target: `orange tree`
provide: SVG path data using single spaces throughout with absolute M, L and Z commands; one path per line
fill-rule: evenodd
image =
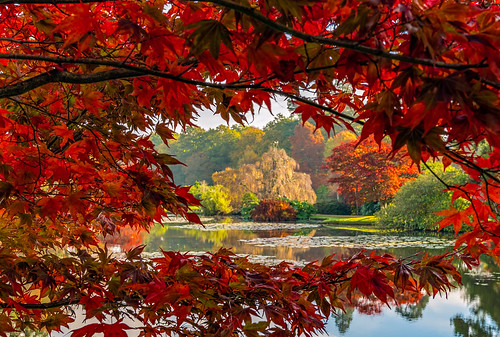
M 408 157 L 405 157 L 398 153 L 393 158 L 391 155 L 391 148 L 385 141 L 378 145 L 371 137 L 359 143 L 355 141 L 343 143 L 332 150 L 332 154 L 326 159 L 325 167 L 331 170 L 334 176 L 328 181 L 338 185 L 338 193 L 342 195 L 346 201 L 356 206 L 356 211 L 364 202 L 377 201 L 385 203 L 391 198 L 404 183 L 416 177 L 417 169 Z
M 73 320 L 68 305 L 80 304 L 86 318 L 96 318 L 102 323 L 86 325 L 73 333 L 76 337 L 101 332 L 106 336 L 123 336 L 130 327 L 121 320 L 132 316 L 144 337 L 174 332 L 181 336 L 308 335 L 321 328 L 331 311 L 341 307 L 356 291 L 387 303 L 397 289 L 435 293 L 449 288 L 451 278 L 461 279 L 449 260 L 456 255 L 471 264 L 482 253 L 498 256 L 500 228 L 498 220 L 500 145 L 499 74 L 500 25 L 498 4 L 479 1 L 429 0 L 317 0 L 307 1 L 241 0 L 173 1 L 159 0 L 0 0 L 0 334 L 25 328 L 59 330 Z M 468 185 L 454 188 L 454 197 L 468 197 L 471 206 L 464 210 L 449 209 L 441 225 L 459 228 L 466 221 L 471 229 L 457 238 L 456 250 L 443 255 L 413 259 L 359 254 L 345 261 L 327 257 L 323 262 L 298 269 L 286 264 L 269 267 L 254 264 L 225 252 L 199 257 L 164 251 L 163 257 L 145 261 L 140 256 L 140 246 L 118 260 L 99 245 L 98 237 L 115 234 L 122 227 L 148 228 L 168 212 L 199 221 L 188 207 L 199 202 L 173 181 L 170 166 L 179 163 L 172 156 L 157 153 L 147 135 L 155 130 L 167 144 L 174 128 L 195 124 L 198 109 L 212 109 L 224 119 L 244 122 L 257 106 L 267 106 L 277 96 L 293 101 L 304 122 L 309 119 L 330 132 L 334 124 L 362 123 L 362 139 L 372 135 L 379 144 L 384 137 L 391 139 L 393 153 L 405 146 L 415 163 L 441 155 L 444 162 L 461 164 L 474 179 Z M 487 141 L 494 150 L 487 156 L 478 157 L 474 151 L 480 141 Z M 342 113 L 346 105 L 358 114 Z M 104 320 L 115 315 L 114 323 Z

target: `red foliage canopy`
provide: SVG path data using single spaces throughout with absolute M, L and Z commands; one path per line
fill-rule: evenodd
M 383 142 L 379 145 L 371 137 L 358 144 L 358 141 L 352 141 L 347 143 L 343 143 L 339 146 L 333 149 L 332 154 L 327 158 L 325 166 L 332 171 L 333 177 L 328 181 L 338 184 L 338 192 L 350 203 L 360 207 L 364 202 L 375 201 L 385 202 L 392 197 L 403 184 L 416 176 L 417 169 L 410 159 L 399 153 L 392 157 L 390 144 Z
M 268 268 L 223 253 L 199 258 L 170 253 L 151 262 L 139 259 L 140 248 L 129 252 L 127 260 L 115 260 L 97 246 L 99 235 L 113 234 L 123 226 L 146 228 L 169 212 L 199 221 L 188 207 L 197 203 L 185 187 L 176 186 L 168 165 L 179 164 L 174 157 L 156 152 L 147 135 L 155 130 L 167 143 L 175 127 L 195 124 L 198 108 L 212 109 L 226 120 L 244 121 L 256 106 L 270 106 L 270 100 L 279 96 L 295 101 L 304 121 L 310 119 L 330 132 L 334 123 L 363 123 L 362 140 L 373 134 L 376 143 L 389 136 L 395 153 L 405 146 L 416 163 L 437 156 L 462 165 L 476 181 L 455 190 L 455 197 L 463 196 L 472 202 L 459 215 L 472 229 L 458 238 L 456 248 L 466 243 L 466 253 L 498 255 L 500 249 L 498 211 L 500 199 L 500 111 L 499 107 L 500 45 L 499 6 L 480 1 L 428 0 L 235 1 L 229 0 L 187 1 L 169 0 L 2 0 L 0 10 L 0 279 L 0 335 L 27 327 L 57 331 L 73 319 L 64 305 L 81 304 L 87 316 L 103 320 L 106 315 L 133 315 L 141 324 L 142 335 L 150 336 L 175 330 L 181 335 L 259 335 L 288 336 L 319 329 L 332 308 L 339 308 L 356 290 L 388 302 L 395 289 L 427 289 L 432 293 L 450 286 L 449 276 L 459 277 L 448 259 L 458 253 L 415 260 L 360 255 L 340 262 L 330 258 L 301 270 L 284 265 Z M 113 327 L 89 325 L 73 335 L 84 336 L 100 331 L 109 336 L 126 328 L 120 320 Z M 480 141 L 487 141 L 494 149 L 485 157 L 474 152 Z M 251 321 L 257 310 L 265 316 L 265 323 Z M 355 117 L 342 113 L 346 105 L 358 112 Z M 268 320 L 275 324 L 268 330 Z

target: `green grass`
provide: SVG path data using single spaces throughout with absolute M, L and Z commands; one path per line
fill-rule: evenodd
M 376 220 L 375 216 L 359 216 L 347 215 L 349 216 L 343 215 L 315 215 L 310 218 L 322 224 L 329 224 L 352 225 L 371 225 L 375 224 Z
M 366 216 L 344 215 L 315 215 L 311 217 L 311 221 L 322 224 L 325 227 L 335 229 L 347 230 L 373 233 L 378 232 L 385 232 L 387 229 L 378 228 L 375 224 L 377 219 L 373 216 Z
M 388 232 L 388 230 L 370 227 L 350 226 L 343 226 L 327 225 L 323 225 L 323 227 L 334 229 L 346 230 L 353 231 L 365 232 L 370 233 L 377 233 Z

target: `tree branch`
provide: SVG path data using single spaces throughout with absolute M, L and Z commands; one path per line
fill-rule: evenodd
M 272 93 L 278 95 L 282 96 L 304 103 L 330 113 L 337 116 L 355 123 L 362 125 L 364 125 L 364 122 L 358 120 L 354 117 L 344 114 L 333 109 L 329 107 L 324 106 L 314 101 L 304 97 L 290 93 L 274 89 L 268 88 L 261 88 L 260 90 Z
M 93 83 L 118 79 L 144 76 L 144 74 L 134 71 L 118 69 L 114 70 L 87 74 L 77 74 L 69 72 L 57 70 L 53 70 L 14 84 L 8 85 L 0 88 L 0 98 L 7 98 L 20 95 L 49 83 L 56 83 L 60 82 L 64 83 L 85 84 Z
M 289 34 L 306 42 L 318 43 L 320 44 L 344 48 L 366 54 L 403 62 L 439 68 L 458 70 L 464 70 L 478 68 L 486 68 L 489 66 L 485 63 L 471 64 L 450 63 L 429 59 L 419 58 L 393 53 L 362 45 L 358 41 L 354 41 L 343 39 L 334 39 L 308 34 L 279 23 L 263 15 L 256 9 L 239 4 L 229 0 L 203 0 L 206 2 L 215 4 L 232 9 L 238 12 L 246 15 L 278 31 Z M 12 0 L 0 0 L 0 4 L 51 4 L 55 5 L 60 4 L 95 3 L 108 2 L 105 0 Z M 194 1 L 198 2 L 200 0 L 185 0 L 188 1 Z
M 80 64 L 109 66 L 115 68 L 111 70 L 97 73 L 81 74 L 71 73 L 66 71 L 54 70 L 17 83 L 5 86 L 0 88 L 0 98 L 5 98 L 20 95 L 43 85 L 56 82 L 87 84 L 117 79 L 138 77 L 149 75 L 155 76 L 201 87 L 209 87 L 222 90 L 226 89 L 239 90 L 257 89 L 296 100 L 315 107 L 347 120 L 360 124 L 364 124 L 359 121 L 355 121 L 354 117 L 347 115 L 298 95 L 267 87 L 256 84 L 236 84 L 228 83 L 224 84 L 194 80 L 160 71 L 132 65 L 117 61 L 105 60 L 88 58 L 80 59 L 75 59 L 67 57 L 58 57 L 38 55 L 10 54 L 0 54 L 0 59 L 29 60 L 51 62 L 57 64 Z
M 53 5 L 66 4 L 92 3 L 111 2 L 117 2 L 114 0 L 51 0 L 23 0 L 19 1 L 15 0 L 0 0 L 0 5 L 13 4 L 49 4 Z M 125 1 L 119 0 L 120 2 L 124 2 Z
M 80 302 L 80 298 L 68 298 L 58 301 L 51 302 L 45 303 L 32 304 L 24 303 L 18 303 L 16 304 L 26 309 L 47 309 L 56 308 L 60 307 L 74 304 L 78 304 Z M 10 304 L 4 303 L 0 303 L 0 308 L 4 309 L 11 308 L 15 308 L 15 306 Z
M 439 68 L 462 70 L 477 68 L 486 68 L 489 66 L 485 63 L 473 64 L 462 64 L 450 63 L 401 55 L 362 45 L 357 41 L 335 39 L 318 36 L 305 33 L 279 23 L 263 15 L 254 8 L 241 5 L 230 0 L 205 0 L 203 1 L 216 4 L 229 8 L 253 18 L 269 27 L 281 32 L 289 34 L 306 42 L 315 43 L 344 48 L 359 52 L 365 54 L 372 55 L 388 59 L 395 60 L 412 64 L 416 64 Z M 198 0 L 185 0 L 188 1 L 194 1 L 198 2 Z

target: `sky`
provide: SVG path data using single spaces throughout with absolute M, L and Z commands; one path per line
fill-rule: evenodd
M 273 120 L 276 115 L 281 113 L 285 116 L 289 116 L 291 114 L 287 109 L 285 101 L 282 100 L 278 101 L 271 101 L 271 107 L 273 114 L 265 107 L 259 110 L 257 107 L 255 110 L 256 112 L 253 120 L 251 114 L 248 114 L 248 125 L 251 126 L 262 129 L 267 123 Z M 205 129 L 211 129 L 215 128 L 220 125 L 228 125 L 219 115 L 214 115 L 212 111 L 207 110 L 201 112 L 197 122 L 197 125 Z M 237 124 L 233 122 L 229 124 L 231 125 Z

